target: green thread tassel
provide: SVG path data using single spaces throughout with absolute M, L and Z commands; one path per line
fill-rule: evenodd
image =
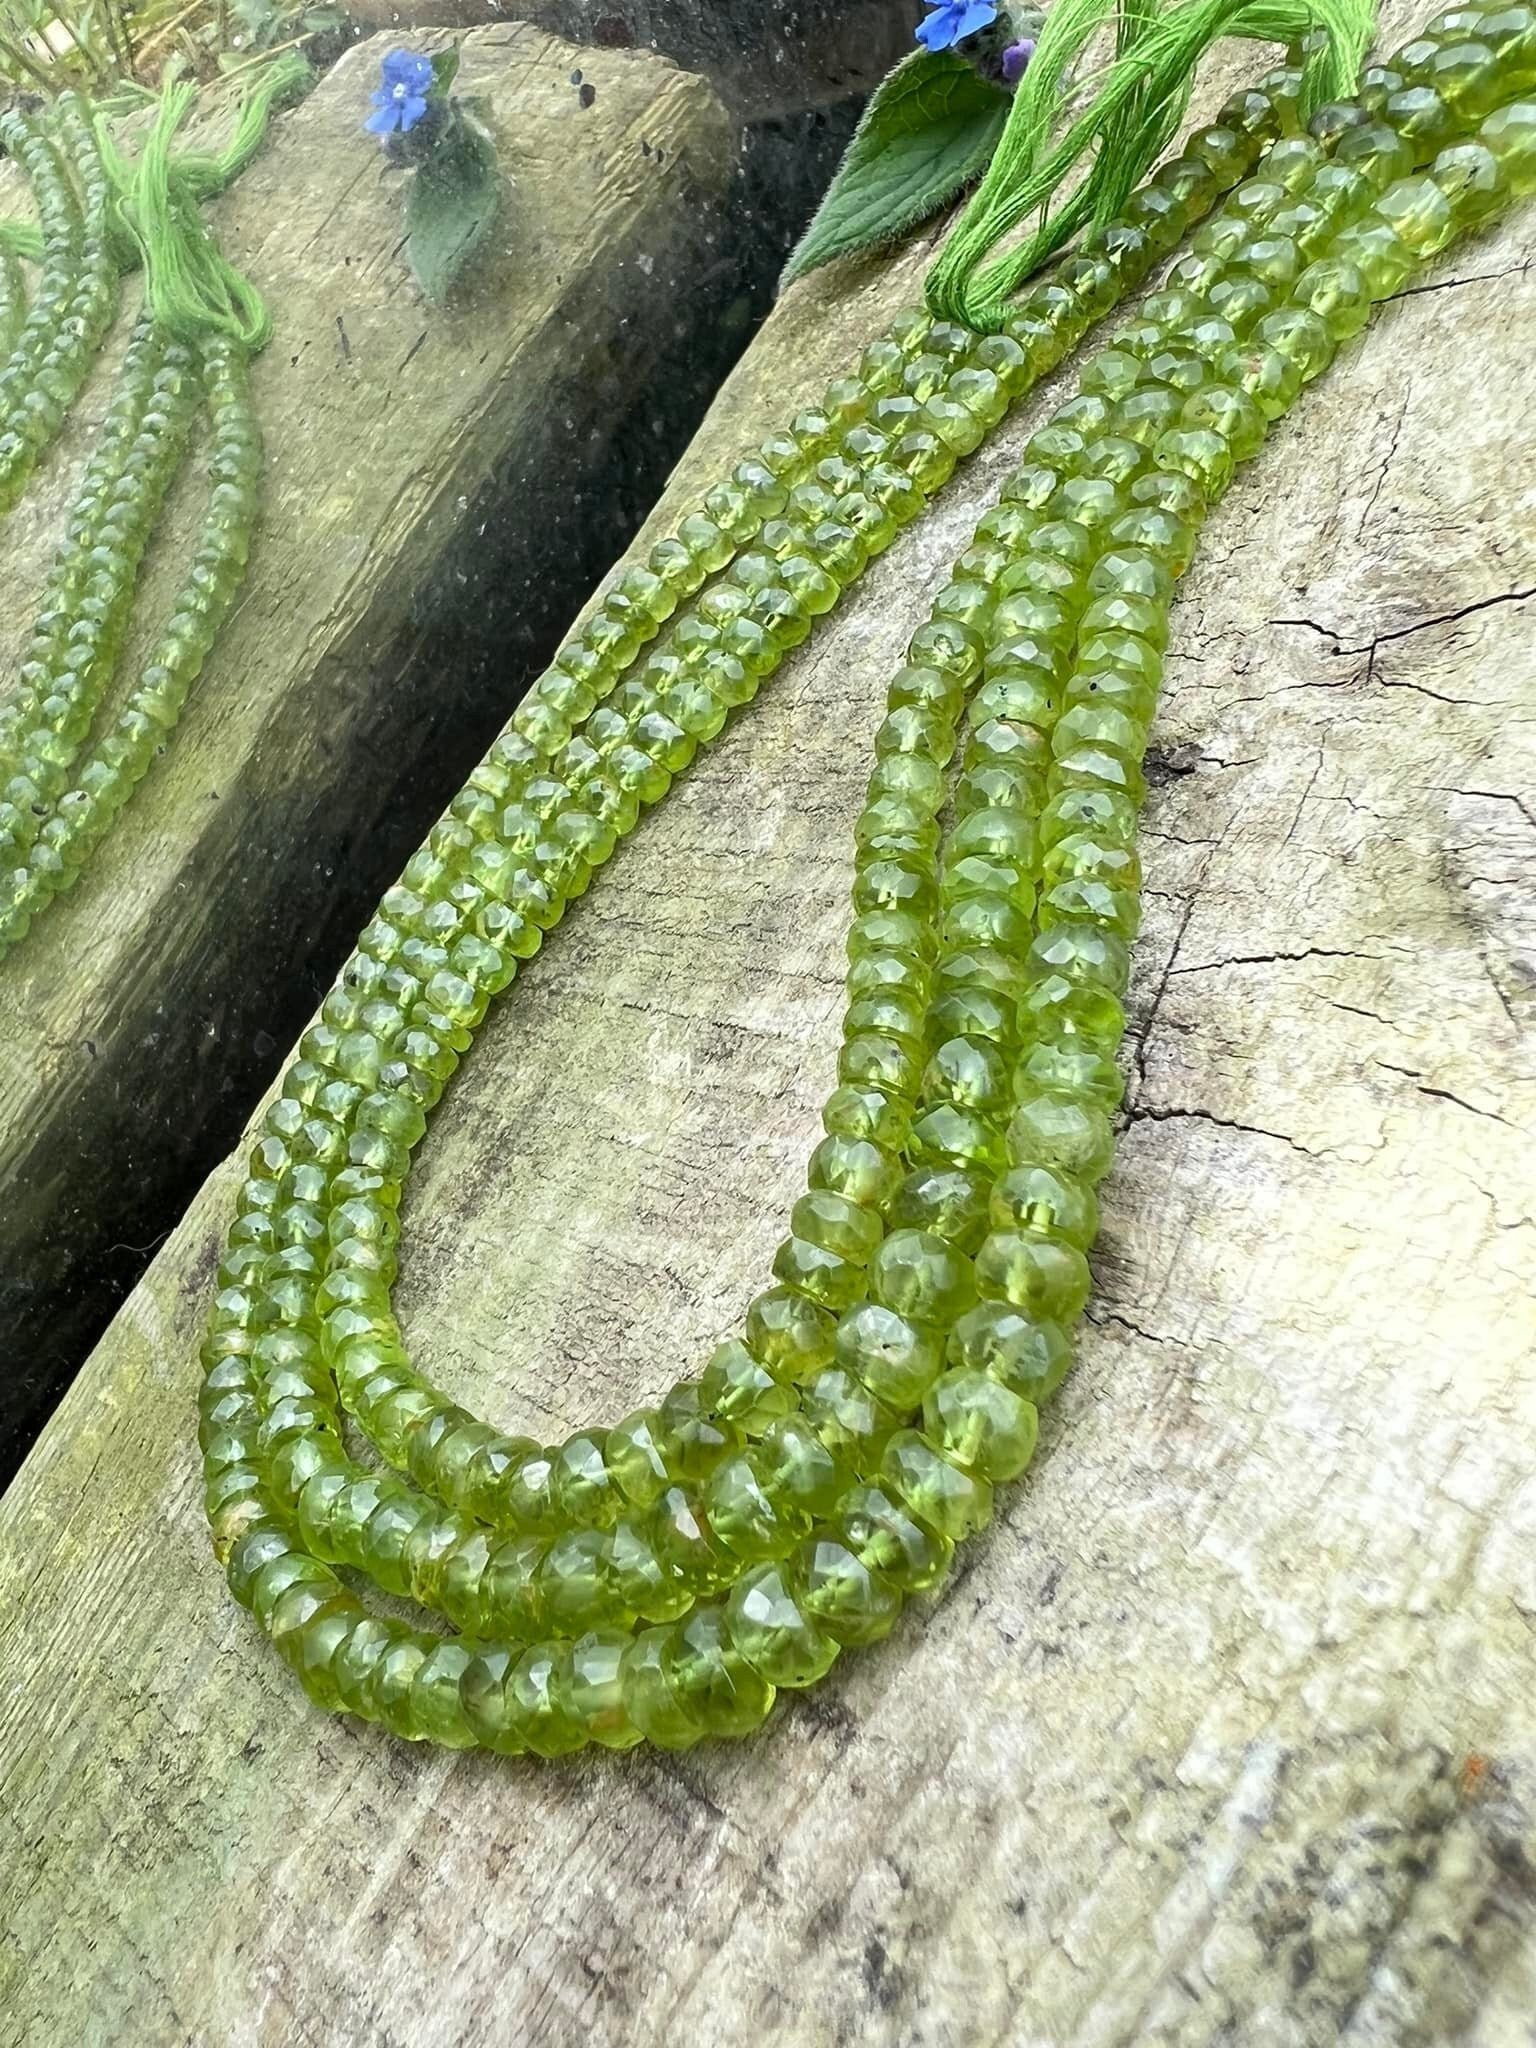
M 1200 58 L 1222 36 L 1307 46 L 1302 113 L 1353 91 L 1374 26 L 1374 0 L 1194 0 L 1164 12 L 1136 0 L 1059 0 L 1048 12 L 990 167 L 928 276 L 925 296 L 933 313 L 988 332 L 999 329 L 1009 300 L 1019 284 L 1083 227 L 1110 220 L 1161 152 L 1183 116 Z M 1117 51 L 1090 106 L 1069 125 L 1054 149 L 1048 147 L 1066 76 L 1091 39 L 1115 18 Z M 1046 205 L 1090 150 L 1094 161 L 1082 181 L 1048 216 Z M 1033 215 L 1042 216 L 1034 234 L 1007 253 L 988 262 L 999 242 Z
M 258 292 L 223 256 L 198 214 L 199 204 L 227 189 L 262 146 L 274 105 L 305 90 L 314 76 L 306 59 L 295 51 L 267 64 L 242 97 L 231 136 L 221 152 L 172 155 L 171 144 L 195 103 L 196 89 L 188 83 L 167 88 L 139 158 L 131 163 L 124 159 L 100 116 L 95 121 L 96 136 L 118 191 L 123 268 L 144 267 L 146 306 L 164 331 L 183 342 L 218 334 L 255 353 L 270 339 L 271 322 Z M 42 258 L 42 236 L 36 222 L 0 223 L 0 254 L 35 263 Z

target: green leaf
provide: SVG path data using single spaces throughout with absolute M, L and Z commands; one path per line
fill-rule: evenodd
M 409 263 L 426 298 L 440 304 L 482 241 L 499 207 L 501 186 L 493 144 L 484 130 L 455 106 L 443 137 L 413 177 L 406 205 Z
M 430 60 L 433 73 L 433 83 L 428 97 L 445 102 L 460 66 L 460 53 L 457 45 L 451 45 L 446 49 L 433 54 Z
M 944 207 L 985 170 L 1005 125 L 1010 103 L 1008 95 L 951 52 L 917 52 L 892 70 L 872 97 L 835 178 L 807 232 L 791 256 L 782 278 L 785 283 L 842 255 L 888 243 Z

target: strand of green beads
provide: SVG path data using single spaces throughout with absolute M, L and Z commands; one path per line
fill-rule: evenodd
M 71 518 L 18 680 L 21 687 L 0 718 L 0 957 L 25 926 L 15 915 L 30 889 L 24 877 L 35 842 L 48 837 L 57 805 L 120 659 L 142 560 L 166 491 L 180 464 L 193 421 L 195 392 L 191 353 L 141 328 L 132 340 L 103 430 L 71 509 Z
M 195 350 L 169 343 L 153 384 L 161 410 L 189 417 L 194 397 L 205 391 L 211 412 L 210 500 L 185 582 L 174 602 L 166 625 L 117 717 L 44 824 L 21 868 L 0 875 L 0 956 L 21 938 L 44 904 L 73 884 L 86 858 L 169 738 L 243 579 L 256 513 L 261 451 L 242 350 L 224 338 L 212 338 Z M 141 523 L 146 497 L 158 487 L 149 472 L 130 470 L 123 488 L 107 501 L 98 545 L 114 555 L 130 581 L 147 536 Z
M 24 275 L 19 258 L 7 247 L 0 243 L 0 360 L 8 357 L 26 317 L 27 301 Z
M 1108 282 L 1135 280 L 1156 256 L 1155 230 L 1166 230 L 1171 218 L 1181 210 L 1197 218 L 1218 186 L 1217 177 L 1203 157 L 1197 156 L 1174 163 L 1158 175 L 1164 182 L 1132 203 L 1149 226 L 1127 224 L 1120 232 L 1120 243 L 1110 240 L 1119 268 Z M 1057 359 L 1071 337 L 1060 332 L 1070 319 L 1072 331 L 1078 331 L 1091 315 L 1091 309 L 1060 286 L 1043 286 L 1021 315 L 1021 330 L 1034 350 L 1041 368 Z M 968 395 L 993 402 L 987 381 L 995 374 L 993 363 L 998 363 L 1017 380 L 1019 369 L 1016 352 L 1006 338 L 993 338 L 980 344 L 972 369 L 983 374 L 971 382 L 981 387 Z M 463 1455 L 462 1426 L 467 1419 L 446 1404 L 438 1403 L 439 1413 L 429 1418 L 432 1426 L 413 1431 L 413 1444 L 430 1453 L 445 1434 L 452 1434 L 455 1468 Z M 924 387 L 920 380 L 933 374 L 933 364 L 917 359 L 906 382 L 914 387 L 892 395 L 897 403 L 882 415 L 883 424 L 912 426 L 900 418 L 902 406 L 920 403 Z M 404 1365 L 393 1327 L 378 1327 L 378 1304 L 363 1302 L 354 1291 L 346 1301 L 334 1302 L 334 1309 L 344 1310 L 350 1307 L 375 1318 L 374 1338 L 381 1339 L 392 1364 Z M 1219 128 L 1202 132 L 1205 155 L 1229 167 L 1243 152 L 1231 130 Z M 651 782 L 646 794 L 653 800 L 664 790 L 670 770 L 663 762 L 653 761 L 647 768 L 634 761 L 627 765 Z M 633 792 L 608 785 L 600 791 L 601 801 L 611 807 L 617 800 L 619 825 L 634 821 L 623 813 L 637 808 Z M 1257 119 L 1253 100 L 1243 101 L 1240 115 L 1259 132 L 1277 118 L 1270 108 L 1260 107 Z M 1107 296 L 1106 279 L 1101 269 L 1090 267 L 1086 277 L 1086 287 L 1102 301 Z M 419 1402 L 429 1402 L 430 1397 L 419 1383 L 411 1388 L 394 1387 L 394 1392 Z M 692 737 L 685 732 L 683 739 L 664 732 L 652 737 L 683 747 Z M 483 811 L 482 799 L 493 794 L 481 788 L 470 801 Z M 292 1410 L 285 1410 L 275 1427 L 291 1424 L 295 1418 Z M 704 706 L 705 716 L 718 724 L 721 710 Z M 532 950 L 528 937 L 537 944 L 537 927 L 532 934 L 522 933 L 525 950 Z M 976 428 L 968 421 L 960 421 L 962 431 L 973 436 Z M 898 445 L 904 452 L 911 446 L 910 430 Z M 252 1242 L 245 1245 L 245 1254 L 254 1257 L 258 1247 Z M 717 630 L 708 619 L 701 624 L 704 634 Z M 496 938 L 506 937 L 506 924 L 497 924 Z M 606 830 L 610 818 L 601 815 L 598 820 L 599 829 Z M 511 918 L 522 919 L 521 906 L 507 913 Z M 389 1508 L 404 1511 L 403 1504 L 390 1500 Z M 532 1461 L 534 1468 L 547 1463 L 540 1456 Z M 494 1462 L 498 1446 L 491 1445 L 488 1452 Z M 418 1425 L 423 1420 L 419 1409 L 412 1412 Z M 629 735 L 613 735 L 615 745 Z M 813 492 L 825 487 L 819 483 L 810 485 Z M 279 1380 L 274 1386 L 286 1389 L 287 1382 Z M 290 1465 L 290 1476 L 296 1477 L 298 1469 Z M 504 763 L 496 762 L 494 766 L 499 774 Z M 920 443 L 916 451 L 921 459 L 924 452 Z M 922 354 L 932 357 L 934 351 L 926 348 Z M 262 1234 L 253 1221 L 253 1235 Z M 505 794 L 504 783 L 494 793 Z M 772 1332 L 764 1332 L 764 1341 L 771 1339 Z M 547 886 L 539 876 L 535 885 Z M 1175 232 L 1183 220 L 1174 220 Z M 735 661 L 729 652 L 722 659 Z M 373 1363 L 382 1363 L 376 1352 Z M 504 1455 L 507 1447 L 504 1443 L 499 1447 Z M 953 414 L 946 423 L 955 425 Z M 925 481 L 936 480 L 931 472 Z M 727 696 L 725 708 L 733 701 Z M 697 652 L 697 644 L 687 652 Z M 505 973 L 504 965 L 495 971 Z
M 44 247 L 36 290 L 8 359 L 0 369 L 0 513 L 6 512 L 19 496 L 30 471 L 32 442 L 36 428 L 29 404 L 39 363 L 58 337 L 80 281 L 82 228 L 78 204 L 57 149 L 36 125 L 13 109 L 0 116 L 0 144 L 20 167 L 31 185 Z
M 1017 337 L 1026 354 L 1026 373 L 1013 387 L 1019 390 L 1052 367 L 1097 316 L 1182 234 L 1244 168 L 1294 107 L 1296 73 L 1273 73 L 1268 94 L 1235 95 L 1216 125 L 1197 133 L 1186 156 L 1162 167 L 1151 184 L 1133 197 L 1122 220 L 1107 230 L 1092 258 L 1069 257 L 1067 265 L 1034 289 L 1017 316 Z M 745 507 L 715 503 L 727 526 L 702 513 L 683 523 L 678 536 L 661 543 L 635 585 L 609 594 L 530 692 L 503 743 L 484 768 L 485 794 L 504 802 L 528 782 L 549 777 L 568 727 L 580 727 L 590 698 L 601 701 L 633 657 L 635 632 L 648 638 L 652 610 L 671 608 L 664 585 L 686 596 L 752 536 L 765 509 L 751 492 Z M 856 383 L 881 396 L 915 397 L 933 371 L 926 314 L 905 315 L 862 359 Z M 826 405 L 798 416 L 790 436 L 808 462 L 822 454 L 829 427 L 859 418 L 857 396 L 844 379 L 829 391 Z M 786 479 L 794 461 L 781 434 L 764 446 L 764 464 Z M 987 337 L 976 344 L 971 368 L 989 370 L 1007 338 Z M 899 394 L 890 386 L 898 358 L 910 357 Z
M 65 534 L 52 567 L 12 694 L 0 706 L 0 775 L 7 779 L 21 770 L 22 735 L 38 715 L 41 704 L 53 694 L 67 629 L 90 578 L 89 554 L 96 542 L 107 493 L 117 486 L 150 400 L 160 350 L 146 322 L 139 324 L 130 338 L 117 385 L 70 508 Z M 0 812 L 0 843 L 10 844 L 10 835 L 23 827 L 8 813 Z
M 516 1450 L 522 1451 L 525 1466 L 559 1482 L 562 1467 L 570 1468 L 574 1459 L 580 1462 L 587 1491 L 598 1500 L 611 1500 L 611 1489 L 602 1486 L 601 1446 L 584 1436 L 563 1447 L 553 1457 L 532 1445 L 513 1446 L 481 1425 L 471 1423 L 462 1412 L 440 1403 L 435 1414 L 424 1415 L 421 1408 L 413 1405 L 412 1418 L 416 1425 L 410 1441 L 446 1464 L 452 1505 L 486 1515 L 487 1519 L 498 1520 L 495 1492 L 483 1499 L 477 1483 L 486 1476 L 498 1481 L 502 1475 L 500 1461 Z M 785 1398 L 783 1389 L 775 1389 L 771 1378 L 740 1344 L 723 1346 L 707 1372 L 702 1391 L 710 1397 L 709 1406 L 716 1410 L 721 1397 L 733 1404 L 762 1402 L 764 1415 Z M 670 1399 L 674 1412 L 665 1418 L 638 1418 L 639 1428 L 660 1426 L 664 1438 L 682 1428 L 696 1438 L 700 1430 L 696 1416 L 676 1413 L 679 1388 Z M 803 1244 L 789 1249 L 816 1268 L 818 1260 L 835 1275 L 839 1264 L 830 1245 Z M 398 1374 L 389 1373 L 382 1383 L 382 1397 L 388 1400 L 393 1414 L 399 1411 L 402 1382 Z M 479 1472 L 466 1471 L 471 1455 L 490 1450 L 499 1468 L 486 1475 L 482 1459 Z M 870 1228 L 874 1219 L 851 1217 L 844 1213 L 831 1220 L 830 1228 Z M 530 1492 L 524 1474 L 517 1474 L 515 1502 L 525 1509 L 530 1505 Z M 431 1399 L 417 1380 L 409 1391 L 417 1404 Z M 827 1318 L 825 1304 L 798 1311 L 802 1316 Z M 739 1472 L 739 1465 L 732 1463 L 722 1470 L 717 1487 Z M 375 1350 L 367 1353 L 369 1365 L 377 1371 L 387 1364 Z M 324 1488 L 339 1490 L 344 1481 L 333 1474 L 325 1477 Z M 729 1441 L 720 1439 L 716 1430 L 714 1449 L 723 1453 L 731 1448 Z M 941 618 L 933 630 L 942 634 L 947 629 L 941 604 Z M 857 1261 L 847 1261 L 853 1270 L 842 1277 L 857 1280 Z M 372 1419 L 365 1406 L 361 1416 L 366 1428 Z M 380 1398 L 380 1382 L 372 1382 L 375 1399 Z M 371 1503 L 375 1497 L 370 1490 L 360 1498 Z M 530 1567 L 540 1561 L 530 1554 L 525 1561 Z M 344 1374 L 343 1391 L 345 1396 L 351 1383 Z M 354 1298 L 354 1304 L 366 1312 L 367 1305 Z M 560 1612 L 568 1612 L 568 1602 L 561 1601 Z M 983 1191 L 980 1210 L 985 1214 L 985 1196 Z M 344 1523 L 350 1527 L 351 1516 L 343 1516 Z M 807 1226 L 814 1231 L 818 1225 L 812 1220 Z M 390 1333 L 391 1345 L 395 1344 L 395 1333 Z M 457 1560 L 457 1547 L 451 1555 Z M 441 1525 L 450 1532 L 452 1525 Z M 789 1306 L 780 1302 L 770 1306 Z
M 19 160 L 32 183 L 44 237 L 44 258 L 38 288 L 9 360 L 0 374 L 0 514 L 12 508 L 46 449 L 57 434 L 111 322 L 117 299 L 118 270 L 110 233 L 111 186 L 96 138 L 74 95 L 65 94 L 58 104 L 59 138 L 57 143 L 35 122 L 12 111 L 0 119 L 0 139 Z M 83 202 L 76 195 L 70 172 L 78 181 Z
M 562 1730 L 551 1721 L 566 1650 L 536 1650 L 525 1654 L 514 1670 L 504 1662 L 501 1672 L 477 1659 L 474 1682 L 464 1644 L 446 1644 L 435 1649 L 405 1631 L 360 1619 L 362 1610 L 323 1589 L 336 1583 L 314 1561 L 293 1557 L 280 1525 L 258 1531 L 259 1514 L 248 1517 L 252 1539 L 267 1549 L 264 1585 L 251 1589 L 259 1612 L 269 1599 L 288 1603 L 280 1616 L 268 1610 L 275 1632 L 286 1642 L 298 1632 L 306 1641 L 301 1654 L 296 1641 L 290 1653 L 303 1665 L 315 1694 L 354 1704 L 354 1694 L 395 1725 L 408 1724 L 414 1733 L 436 1732 L 451 1740 L 464 1740 L 469 1732 L 459 1705 L 460 1696 L 482 1718 L 495 1702 L 506 1704 L 533 1747 L 570 1746 L 590 1733 L 606 1739 L 596 1725 Z M 688 1656 L 698 1658 L 700 1674 L 739 1680 L 722 1660 L 738 1654 L 721 1648 L 720 1625 L 748 1634 L 758 1654 L 757 1702 L 769 1680 L 763 1677 L 762 1663 L 785 1669 L 786 1629 L 798 1645 L 799 1666 L 790 1657 L 791 1682 L 803 1682 L 809 1650 L 804 1642 L 804 1618 L 795 1613 L 793 1624 L 782 1620 L 785 1583 L 771 1574 L 754 1573 L 738 1583 L 722 1625 L 719 1614 L 702 1610 L 688 1618 Z M 652 1679 L 664 1681 L 657 1698 L 662 1709 L 676 1698 L 677 1675 L 656 1663 L 654 1638 L 648 1635 L 622 1655 L 634 1666 L 628 1677 L 636 1705 L 656 1691 Z M 586 1645 L 580 1678 L 572 1665 L 565 1670 L 576 1696 L 591 1703 L 596 1720 L 610 1711 L 613 1671 L 603 1682 L 608 1706 L 601 1709 L 592 1688 L 594 1676 L 616 1649 L 613 1640 Z M 625 1730 L 605 1724 L 608 1739 L 629 1740 L 641 1720 L 657 1720 L 643 1709 Z M 236 1410 L 227 1418 L 238 1434 L 245 1392 L 238 1384 L 229 1390 Z M 227 1497 L 256 1494 L 240 1478 Z M 510 1746 L 492 1730 L 493 1746 Z M 223 1469 L 234 1477 L 239 1456 Z M 732 1710 L 740 1720 L 744 1712 L 740 1699 Z M 717 1629 L 711 1649 L 710 1628 Z M 953 1474 L 956 1468 L 937 1461 Z
M 984 1301 L 956 1325 L 949 1344 L 953 1368 L 928 1390 L 922 1431 L 891 1440 L 881 1474 L 918 1522 L 940 1523 L 956 1534 L 985 1511 L 977 1484 L 1014 1470 L 1033 1443 L 1032 1404 L 1015 1398 L 995 1333 L 1010 1322 L 1039 1330 L 1042 1311 L 1062 1316 L 1082 1293 L 1081 1251 L 1092 1214 L 1092 1188 L 1110 1162 L 1111 1130 L 1095 1075 L 1110 1070 L 1121 1030 L 1124 957 L 1114 927 L 1128 911 L 1123 878 L 1107 923 L 1075 913 L 1048 925 L 1020 1006 L 1026 1056 L 1008 1145 L 1013 1167 L 992 1198 L 993 1230 L 976 1261 Z M 738 1587 L 725 1609 L 724 1640 L 762 1681 L 785 1658 L 797 1684 L 818 1656 L 807 1632 L 826 1634 L 817 1607 L 860 1586 L 848 1563 L 865 1564 L 837 1536 L 818 1532 L 790 1570 L 765 1572 Z M 569 1735 L 606 1737 L 580 1720 L 589 1700 L 589 1646 L 549 1644 L 504 1668 L 501 1651 L 477 1654 L 460 1681 L 461 1700 L 475 1733 L 512 1731 L 511 1745 L 548 1750 Z M 739 1727 L 750 1691 L 737 1693 L 717 1717 L 711 1712 L 722 1677 L 717 1659 L 704 1686 L 693 1645 L 709 1624 L 697 1613 L 685 1627 L 658 1631 L 621 1655 L 617 1678 L 601 1699 L 607 1727 L 639 1726 L 651 1740 L 669 1744 Z M 1456 227 L 1480 224 L 1508 195 L 1510 164 L 1523 158 L 1525 191 L 1536 188 L 1531 142 L 1536 109 L 1525 105 L 1494 115 L 1478 140 L 1437 155 L 1428 178 L 1454 220 L 1411 178 L 1390 184 L 1363 231 L 1405 218 L 1430 226 L 1423 247 L 1442 246 Z M 1080 734 L 1058 730 L 1043 819 L 1049 862 L 1088 812 L 1099 817 L 1107 842 L 1132 850 L 1147 705 L 1141 725 L 1094 732 L 1090 767 Z M 1197 517 L 1218 495 L 1249 437 L 1245 392 L 1234 384 L 1224 416 L 1238 431 L 1226 439 L 1207 424 L 1209 396 L 1196 423 L 1160 436 L 1146 481 Z M 1180 514 L 1181 531 L 1141 532 L 1136 576 L 1149 603 L 1136 638 L 1149 659 L 1166 633 L 1166 606 L 1174 577 L 1188 560 L 1191 529 Z M 1308 366 L 1317 375 L 1339 340 L 1360 325 L 1354 306 L 1336 302 L 1343 260 L 1335 257 L 1299 277 L 1299 311 L 1318 319 L 1315 301 L 1327 295 L 1326 347 Z M 1081 1078 L 1041 1090 L 1029 1066 L 1035 1048 L 1053 1042 L 1070 1048 Z M 1075 667 L 1070 684 L 1090 686 L 1099 670 Z M 1130 569 L 1129 551 L 1118 550 L 1113 589 Z M 905 1470 L 891 1469 L 897 1444 Z M 858 1615 L 870 1618 L 861 1588 Z

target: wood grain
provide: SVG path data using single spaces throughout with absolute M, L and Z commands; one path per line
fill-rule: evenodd
M 1180 598 L 1148 820 L 1150 918 L 1137 960 L 1131 1090 L 1081 1362 L 1046 1427 L 1040 1460 L 941 1598 L 740 1747 L 543 1766 L 418 1752 L 312 1713 L 230 1603 L 204 1545 L 193 1445 L 194 1348 L 236 1170 L 215 1174 L 102 1344 L 5 1502 L 0 1530 L 0 2011 L 15 2042 L 518 2044 L 709 2042 L 1135 2048 L 1517 2048 L 1536 2009 L 1536 1384 L 1532 1348 L 1536 512 L 1534 207 L 1386 307 L 1232 489 Z M 885 676 L 1041 408 L 1012 422 L 646 825 L 497 1016 L 443 1104 L 411 1192 L 401 1297 L 408 1334 L 431 1373 L 503 1423 L 551 1436 L 656 1391 L 732 1327 L 769 1263 L 831 1078 L 851 819 Z M 709 475 L 745 430 L 781 416 L 918 284 L 921 252 L 795 289 L 722 396 L 673 494 Z
M 466 296 L 440 313 L 424 308 L 402 256 L 402 183 L 361 130 L 384 38 L 358 46 L 290 116 L 214 213 L 226 249 L 267 294 L 277 330 L 252 379 L 268 452 L 262 519 L 246 587 L 166 756 L 125 811 L 72 895 L 52 907 L 0 973 L 0 1433 L 24 1428 L 50 1374 L 75 1369 L 103 1315 L 96 1284 L 113 1245 L 130 1251 L 167 1226 L 212 1158 L 210 1127 L 232 1131 L 271 1055 L 297 1027 L 368 903 L 412 844 L 429 775 L 445 795 L 515 702 L 539 636 L 560 630 L 544 594 L 591 554 L 583 527 L 606 528 L 583 504 L 610 480 L 611 465 L 658 355 L 674 346 L 685 304 L 720 261 L 718 200 L 731 169 L 732 133 L 708 85 L 646 54 L 577 52 L 524 23 L 466 36 L 460 90 L 482 96 L 509 183 L 504 211 Z M 0 674 L 18 658 L 71 486 L 111 385 L 105 363 L 54 462 L 7 526 L 0 575 Z M 166 614 L 207 485 L 189 463 L 141 597 L 142 641 Z M 596 97 L 586 106 L 569 76 L 580 59 Z M 492 655 L 477 636 L 485 616 L 501 621 Z

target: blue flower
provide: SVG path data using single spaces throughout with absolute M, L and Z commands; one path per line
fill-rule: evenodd
M 944 50 L 993 23 L 999 11 L 995 0 L 925 0 L 932 10 L 917 28 L 915 37 L 930 53 Z
M 387 55 L 381 62 L 381 85 L 372 96 L 373 113 L 364 125 L 369 132 L 386 136 L 394 132 L 407 133 L 427 114 L 429 93 L 434 81 L 433 66 L 429 58 L 404 50 L 396 50 Z

